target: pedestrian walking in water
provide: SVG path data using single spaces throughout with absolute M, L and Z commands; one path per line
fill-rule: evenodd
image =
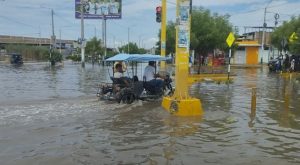
M 291 61 L 290 72 L 294 72 L 295 70 L 295 59 L 292 59 Z
M 286 54 L 285 57 L 283 64 L 284 62 L 284 69 L 282 70 L 287 71 L 290 69 L 290 59 L 288 54 Z

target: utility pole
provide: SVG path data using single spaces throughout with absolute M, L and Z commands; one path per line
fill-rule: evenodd
M 61 49 L 62 45 L 61 33 L 61 29 L 59 29 L 60 41 L 60 54 L 62 53 L 62 49 L 61 51 L 62 47 Z
M 129 44 L 130 43 L 129 39 L 130 31 L 130 27 L 128 27 L 128 46 L 127 44 L 128 48 L 128 54 L 130 54 L 129 51 L 130 51 Z
M 264 50 L 265 36 L 265 30 L 267 26 L 266 20 L 267 6 L 264 11 L 264 17 L 263 30 L 262 38 L 262 42 L 261 46 L 262 50 Z
M 106 35 L 107 37 L 106 32 L 106 18 L 104 13 L 102 13 L 102 19 L 103 17 L 102 24 L 102 37 L 104 49 L 104 55 L 102 55 L 102 63 L 104 66 L 104 61 L 107 55 L 107 45 L 106 41 L 107 43 Z
M 39 25 L 39 46 L 41 46 L 41 29 Z
M 104 53 L 104 60 L 106 58 L 107 54 L 107 31 L 106 18 L 104 14 L 104 34 L 105 38 L 104 43 L 105 48 Z
M 141 48 L 141 37 L 144 35 L 142 34 L 140 35 L 139 36 L 139 43 L 138 47 Z
M 84 13 L 83 9 L 84 5 L 84 1 L 82 0 L 81 1 L 81 61 L 82 67 L 85 67 L 85 48 L 84 41 L 85 43 L 84 38 Z
M 113 47 L 115 50 L 115 36 L 113 36 Z
M 52 34 L 51 38 L 50 42 L 51 40 L 50 53 L 50 61 L 51 65 L 55 65 L 53 63 L 54 61 L 52 59 L 52 53 L 55 47 L 56 39 L 54 31 L 54 13 L 53 9 L 51 9 L 51 13 L 52 27 Z
M 267 25 L 266 21 L 267 7 L 271 4 L 273 0 L 270 0 L 264 10 L 264 17 L 263 30 L 262 37 L 261 50 L 261 54 L 262 52 L 261 57 L 261 65 L 263 62 L 263 55 L 264 51 L 265 39 L 265 33 Z
M 54 25 L 54 13 L 53 9 L 51 9 L 52 23 L 52 36 L 54 40 L 52 41 L 54 41 L 53 44 L 55 44 L 55 38 Z
M 276 28 L 278 24 L 278 20 L 280 16 L 277 12 L 274 16 L 275 20 L 275 28 Z

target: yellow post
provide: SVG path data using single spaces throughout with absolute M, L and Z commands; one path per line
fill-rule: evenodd
M 252 92 L 251 103 L 251 113 L 252 115 L 256 114 L 256 102 L 257 98 L 256 100 L 257 96 L 256 98 L 257 94 L 257 89 L 256 88 L 252 88 Z
M 203 110 L 202 108 L 201 101 L 198 99 L 190 97 L 188 90 L 188 76 L 189 72 L 188 71 L 189 57 L 190 35 L 191 14 L 190 11 L 191 5 L 190 0 L 177 0 L 177 12 L 178 24 L 176 27 L 176 48 L 175 71 L 175 91 L 172 97 L 164 97 L 163 100 L 162 105 L 166 110 L 175 115 L 180 116 L 198 116 L 203 114 Z
M 166 53 L 166 24 L 167 20 L 166 22 L 167 9 L 166 0 L 162 0 L 162 11 L 161 15 L 162 13 L 161 28 L 161 56 L 165 57 Z M 163 61 L 161 61 L 160 68 L 161 70 L 165 71 L 165 62 Z

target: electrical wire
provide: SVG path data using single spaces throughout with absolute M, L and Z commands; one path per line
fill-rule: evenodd
M 4 19 L 11 22 L 19 24 L 25 26 L 30 27 L 34 29 L 39 29 L 37 27 L 24 23 L 19 21 L 13 20 L 10 18 L 4 16 L 0 16 L 0 18 Z

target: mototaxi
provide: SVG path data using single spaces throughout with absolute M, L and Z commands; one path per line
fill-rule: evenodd
M 165 95 L 172 95 L 173 89 L 171 84 L 172 80 L 169 73 L 165 73 L 163 77 L 164 84 L 162 88 L 159 88 L 148 83 L 143 76 L 141 71 L 138 75 L 138 63 L 142 69 L 144 64 L 150 61 L 166 61 L 171 59 L 157 55 L 145 54 L 118 54 L 114 56 L 105 60 L 106 64 L 111 63 L 124 63 L 129 67 L 131 63 L 131 68 L 127 67 L 127 75 L 129 76 L 118 78 L 114 78 L 114 72 L 115 66 L 111 67 L 107 65 L 109 68 L 108 70 L 112 69 L 112 76 L 110 70 L 109 72 L 111 83 L 103 83 L 99 84 L 97 92 L 97 96 L 98 96 L 100 100 L 106 100 L 115 101 L 119 103 L 122 102 L 127 104 L 131 104 L 136 100 L 153 100 L 158 99 Z

